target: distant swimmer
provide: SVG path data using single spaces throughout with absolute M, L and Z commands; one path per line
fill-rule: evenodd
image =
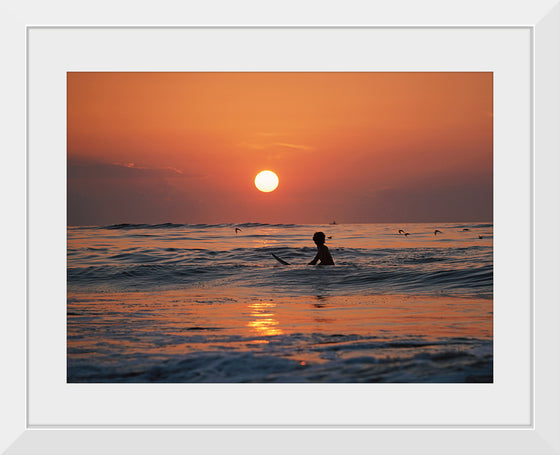
M 469 231 L 471 230 L 467 228 L 463 228 L 465 229 L 462 229 L 462 231 Z
M 434 235 L 437 235 L 439 232 L 440 234 L 443 232 L 437 229 L 434 231 Z
M 240 228 L 236 227 L 235 230 L 236 236 L 238 232 L 242 231 Z
M 411 234 L 407 232 L 406 232 L 405 231 L 404 236 L 407 236 Z
M 401 229 L 397 232 L 400 234 L 405 234 L 405 231 Z
M 478 236 L 479 239 L 483 239 L 483 236 L 481 235 Z
M 398 232 L 398 233 L 403 235 L 406 236 L 410 235 L 410 233 L 403 231 L 405 230 L 400 229 Z
M 334 261 L 327 246 L 325 244 L 325 234 L 322 232 L 316 232 L 313 236 L 313 240 L 317 246 L 317 253 L 315 257 L 308 265 L 315 265 L 319 261 L 319 265 L 334 265 Z

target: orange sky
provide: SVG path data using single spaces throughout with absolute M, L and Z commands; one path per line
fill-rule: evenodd
M 492 221 L 492 160 L 493 96 L 492 73 L 74 73 L 68 73 L 68 225 L 177 222 L 184 223 L 255 222 L 301 223 L 352 222 Z M 276 192 L 261 193 L 253 185 L 254 176 L 263 169 L 275 170 L 281 182 Z

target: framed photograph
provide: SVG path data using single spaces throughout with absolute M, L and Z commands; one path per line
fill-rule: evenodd
M 5 111 L 10 155 L 7 168 L 20 171 L 6 181 L 7 202 L 28 229 L 4 227 L 12 256 L 6 292 L 13 304 L 6 307 L 2 348 L 10 373 L 2 378 L 2 450 L 11 453 L 264 453 L 512 453 L 560 454 L 560 369 L 558 301 L 559 224 L 560 4 L 542 1 L 512 8 L 495 1 L 462 14 L 440 2 L 398 8 L 375 3 L 353 13 L 303 6 L 300 20 L 285 10 L 273 17 L 239 7 L 231 17 L 215 5 L 198 8 L 185 24 L 117 3 L 114 19 L 95 11 L 88 24 L 68 13 L 65 19 L 18 5 L 3 27 L 11 71 L 2 76 L 11 91 Z

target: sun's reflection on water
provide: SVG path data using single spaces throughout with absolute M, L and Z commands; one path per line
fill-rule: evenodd
M 276 304 L 267 302 L 257 302 L 249 305 L 250 311 L 250 315 L 253 319 L 246 325 L 249 327 L 260 336 L 269 336 L 282 335 L 284 332 L 278 327 L 279 323 L 275 316 L 273 310 L 276 306 Z

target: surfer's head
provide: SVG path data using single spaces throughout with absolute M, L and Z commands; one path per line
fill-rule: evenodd
M 324 244 L 325 240 L 325 234 L 322 232 L 316 232 L 313 236 L 313 240 L 317 245 L 321 245 Z

